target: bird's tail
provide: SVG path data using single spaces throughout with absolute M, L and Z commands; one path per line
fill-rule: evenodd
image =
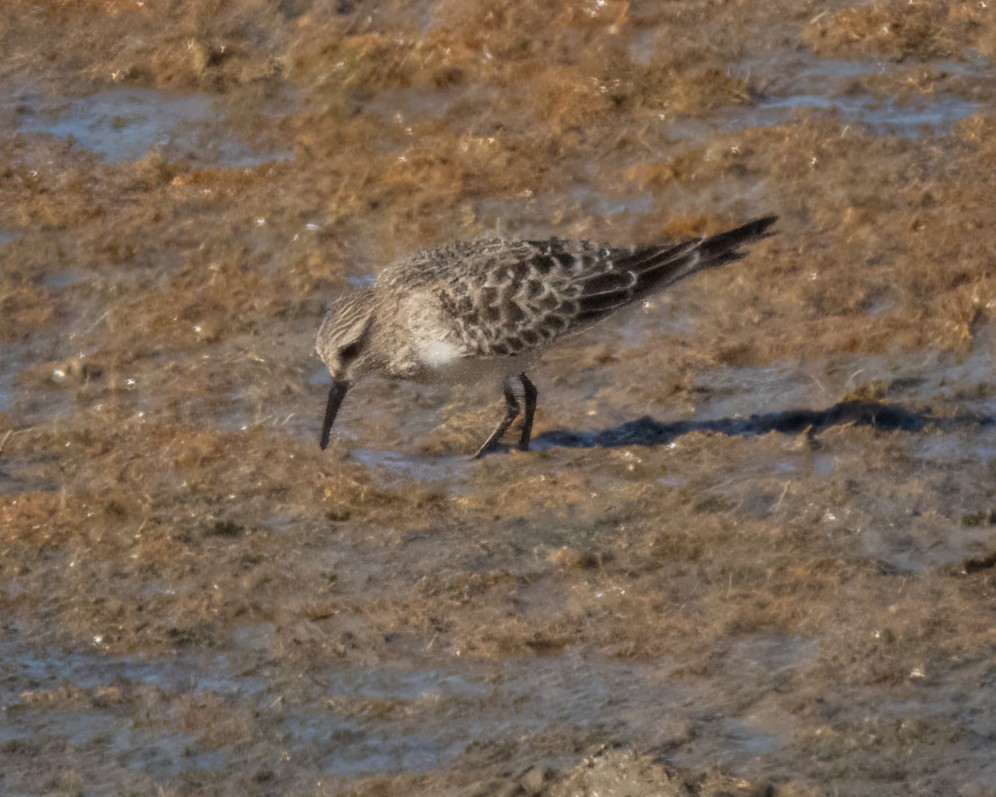
M 671 245 L 642 247 L 616 260 L 616 267 L 636 276 L 635 295 L 645 295 L 662 290 L 702 270 L 717 267 L 744 257 L 745 253 L 740 247 L 770 236 L 768 228 L 777 220 L 777 216 L 771 215 L 755 219 L 737 228 L 708 237 L 687 240 Z

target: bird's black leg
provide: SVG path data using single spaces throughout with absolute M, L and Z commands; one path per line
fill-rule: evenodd
M 520 450 L 527 451 L 531 438 L 534 415 L 537 402 L 538 392 L 535 386 L 523 371 L 518 376 L 524 391 L 524 396 L 525 414 L 518 446 Z
M 474 456 L 474 460 L 480 458 L 485 454 L 497 449 L 504 434 L 519 414 L 520 407 L 508 380 L 506 379 L 503 385 L 504 396 L 506 401 L 506 415 Z

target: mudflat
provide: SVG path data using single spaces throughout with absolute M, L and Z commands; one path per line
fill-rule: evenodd
M 9 0 L 0 19 L 0 560 L 0 794 L 326 795 L 995 795 L 996 719 L 996 231 L 996 12 L 983 3 L 713 2 L 462 2 Z M 503 412 L 496 384 L 450 390 L 370 380 L 349 394 L 324 454 L 317 445 L 329 379 L 312 346 L 327 303 L 416 248 L 483 236 L 583 238 L 626 245 L 709 234 L 773 212 L 779 234 L 753 247 L 747 259 L 691 280 L 549 352 L 531 376 L 541 392 L 532 451 L 466 458 Z

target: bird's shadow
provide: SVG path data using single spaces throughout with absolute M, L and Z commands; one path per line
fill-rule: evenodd
M 742 437 L 756 437 L 773 431 L 788 434 L 806 433 L 810 438 L 832 427 L 864 425 L 885 431 L 921 432 L 928 428 L 943 430 L 971 427 L 988 427 L 996 423 L 996 417 L 966 414 L 951 416 L 935 416 L 928 410 L 911 410 L 898 405 L 866 400 L 842 401 L 824 410 L 797 409 L 710 420 L 688 420 L 664 423 L 647 416 L 607 429 L 592 431 L 552 430 L 536 436 L 532 441 L 537 449 L 558 447 L 573 448 L 611 448 L 632 445 L 656 446 L 665 445 L 686 434 L 699 431 Z

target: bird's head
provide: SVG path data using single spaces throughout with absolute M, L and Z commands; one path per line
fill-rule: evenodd
M 364 291 L 343 297 L 336 301 L 324 317 L 317 336 L 316 349 L 319 356 L 326 365 L 332 378 L 321 441 L 321 449 L 327 448 L 331 428 L 343 399 L 356 380 L 368 370 L 372 361 L 368 347 L 373 318 L 368 292 Z

